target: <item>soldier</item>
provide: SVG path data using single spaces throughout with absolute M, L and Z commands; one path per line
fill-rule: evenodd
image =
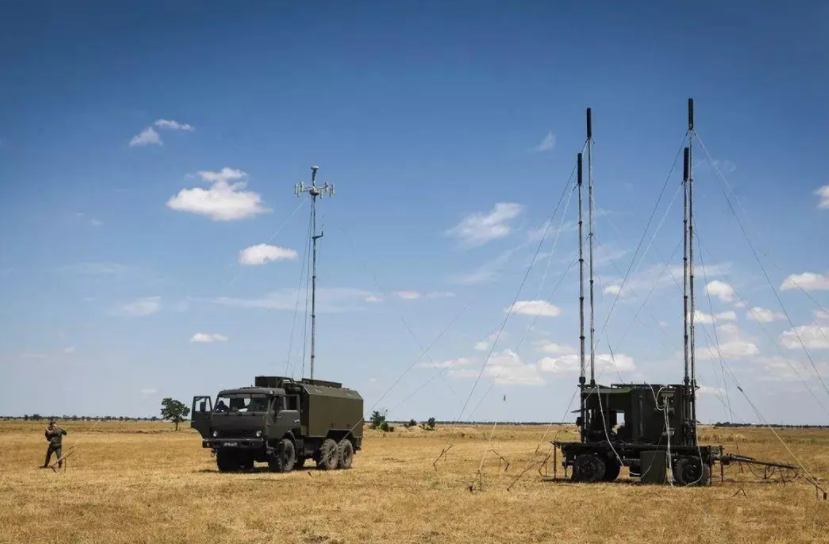
M 67 431 L 55 425 L 55 419 L 50 419 L 49 424 L 45 431 L 45 438 L 49 443 L 45 462 L 42 468 L 48 468 L 49 462 L 53 453 L 56 454 L 58 461 L 58 467 L 62 468 L 62 436 L 67 434 Z

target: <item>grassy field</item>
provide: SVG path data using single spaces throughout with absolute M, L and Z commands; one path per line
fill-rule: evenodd
M 631 543 L 800 543 L 829 542 L 829 501 L 817 500 L 813 487 L 800 478 L 788 483 L 758 478 L 736 467 L 726 467 L 725 481 L 708 488 L 678 488 L 631 485 L 624 471 L 619 481 L 609 484 L 543 483 L 539 469 L 555 432 L 563 439 L 576 436 L 571 428 L 553 427 L 542 441 L 546 427 L 498 427 L 485 457 L 491 427 L 458 427 L 451 439 L 453 446 L 434 468 L 433 463 L 450 440 L 451 430 L 398 429 L 386 435 L 369 431 L 351 470 L 324 472 L 311 468 L 285 475 L 261 470 L 243 474 L 219 474 L 210 452 L 201 448 L 199 436 L 185 426 L 177 433 L 166 423 L 62 423 L 69 433 L 64 439 L 64 449 L 74 448 L 66 471 L 41 470 L 46 444 L 42 433 L 46 423 L 0 422 L 0 543 L 261 543 L 497 543 L 506 542 Z M 768 430 L 748 429 L 730 430 L 702 428 L 703 442 L 724 444 L 730 452 L 790 462 L 790 455 Z M 817 476 L 829 476 L 829 430 L 783 430 L 780 434 L 798 457 Z M 470 490 L 483 457 L 482 485 Z M 509 469 L 492 450 L 510 462 Z

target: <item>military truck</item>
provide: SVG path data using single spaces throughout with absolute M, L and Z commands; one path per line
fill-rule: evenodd
M 308 459 L 313 460 L 319 470 L 350 469 L 355 452 L 361 450 L 363 434 L 363 399 L 357 391 L 343 387 L 341 383 L 311 379 L 294 380 L 288 377 L 270 376 L 256 376 L 253 386 L 222 390 L 217 394 L 215 404 L 209 396 L 197 396 L 193 398 L 191 425 L 202 435 L 202 447 L 210 449 L 215 456 L 218 469 L 223 472 L 251 470 L 256 462 L 266 462 L 272 471 L 287 472 L 302 467 Z

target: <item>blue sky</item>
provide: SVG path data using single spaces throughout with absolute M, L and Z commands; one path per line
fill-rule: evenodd
M 596 327 L 602 380 L 673 381 L 682 377 L 682 295 L 664 269 L 680 270 L 681 206 L 679 163 L 635 261 L 634 253 L 684 136 L 688 96 L 696 100 L 696 129 L 710 156 L 695 145 L 696 214 L 705 272 L 697 258 L 698 366 L 701 420 L 728 420 L 755 421 L 756 416 L 724 374 L 712 344 L 765 417 L 773 421 L 825 423 L 829 414 L 829 394 L 814 374 L 829 379 L 829 287 L 827 158 L 821 144 L 829 117 L 824 99 L 829 58 L 829 9 L 820 2 L 801 2 L 797 11 L 770 1 L 745 8 L 708 2 L 693 6 L 600 2 L 591 9 L 545 2 L 457 2 L 251 3 L 242 8 L 219 2 L 146 3 L 32 2 L 6 9 L 1 33 L 3 85 L 0 91 L 0 369 L 0 413 L 154 415 L 164 395 L 182 399 L 252 382 L 253 375 L 302 372 L 304 293 L 294 320 L 311 207 L 292 191 L 318 165 L 320 182 L 334 183 L 337 195 L 322 201 L 316 377 L 342 381 L 397 418 L 456 419 L 469 394 L 472 419 L 563 420 L 576 383 L 578 334 L 576 196 L 568 191 L 518 297 L 516 293 L 584 142 L 584 108 L 594 109 L 596 209 Z M 758 264 L 731 212 L 713 163 L 733 189 L 732 201 L 770 279 Z M 509 315 L 491 354 L 487 339 Z M 519 313 L 505 313 L 515 299 L 522 303 Z M 424 357 L 417 356 L 451 324 Z

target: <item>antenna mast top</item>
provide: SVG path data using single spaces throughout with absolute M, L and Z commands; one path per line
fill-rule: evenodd
M 323 237 L 323 232 L 317 234 L 316 223 L 316 199 L 325 195 L 334 196 L 335 192 L 333 184 L 326 183 L 321 186 L 317 186 L 315 181 L 319 166 L 312 166 L 311 184 L 308 186 L 301 182 L 295 186 L 295 195 L 299 196 L 307 192 L 312 198 L 311 206 L 313 255 L 312 260 L 312 282 L 311 305 L 311 330 L 310 353 L 310 378 L 314 380 L 315 344 L 315 319 L 316 266 L 317 256 L 317 240 Z

